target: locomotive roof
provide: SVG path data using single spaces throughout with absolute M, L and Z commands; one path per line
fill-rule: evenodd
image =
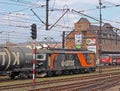
M 81 49 L 41 49 L 36 52 L 41 53 L 76 53 L 80 52 L 85 53 L 95 53 L 93 51 Z

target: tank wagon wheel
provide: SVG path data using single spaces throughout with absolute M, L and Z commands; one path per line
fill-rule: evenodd
M 23 79 L 27 77 L 28 76 L 24 74 L 26 73 L 19 73 L 18 77 L 21 79 Z
M 33 75 L 32 74 L 28 74 L 27 77 L 28 78 L 32 78 Z
M 9 75 L 10 79 L 14 79 L 15 78 L 15 74 L 13 73 Z

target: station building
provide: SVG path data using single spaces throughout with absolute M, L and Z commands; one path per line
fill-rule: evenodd
M 114 29 L 112 25 L 108 23 L 104 23 L 102 27 L 101 28 L 101 37 L 100 39 L 99 37 L 99 33 L 98 31 L 100 30 L 100 26 L 93 25 L 85 18 L 81 18 L 79 21 L 74 24 L 74 28 L 70 33 L 66 35 L 65 40 L 65 48 L 72 49 L 76 49 L 81 48 L 91 50 L 95 52 L 96 54 L 96 58 L 99 59 L 99 48 L 101 45 L 101 54 L 110 53 L 110 54 L 113 53 L 113 54 L 116 53 L 120 53 L 120 36 L 116 33 L 120 30 Z M 99 40 L 101 39 L 101 43 L 99 43 Z

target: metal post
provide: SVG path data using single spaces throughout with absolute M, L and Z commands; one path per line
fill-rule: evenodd
M 83 34 L 82 39 L 82 48 L 85 49 L 86 49 L 86 35 L 87 31 L 83 30 L 85 31 L 82 31 L 82 36 Z
M 32 86 L 35 87 L 35 73 L 36 69 L 35 71 L 36 58 L 36 40 L 33 40 L 33 61 L 32 59 L 33 67 L 32 71 L 33 77 L 32 82 Z
M 49 5 L 49 0 L 46 0 L 46 30 L 48 30 L 48 15 L 49 9 L 48 11 Z
M 102 47 L 102 16 L 101 12 L 102 6 L 101 0 L 99 0 L 99 2 L 100 8 L 99 6 L 100 10 L 100 27 L 98 28 L 100 28 L 98 32 L 98 36 L 99 44 L 98 42 L 99 46 L 99 51 L 98 49 L 99 55 L 99 72 L 101 73 L 102 72 L 100 64 L 101 55 Z
M 62 38 L 62 47 L 64 50 L 65 46 L 65 31 L 63 31 Z

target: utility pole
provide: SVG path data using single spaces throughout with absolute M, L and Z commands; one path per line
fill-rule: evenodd
M 59 19 L 51 26 L 50 27 L 49 29 L 49 0 L 46 0 L 46 30 L 49 30 L 53 28 L 58 22 L 69 10 L 70 9 L 66 9 L 65 11 Z
M 62 38 L 62 47 L 64 50 L 65 46 L 65 31 L 63 31 Z
M 100 65 L 101 62 L 100 62 L 102 50 L 102 15 L 101 11 L 102 7 L 102 3 L 101 0 L 99 0 L 99 4 L 100 14 L 100 25 L 98 33 L 98 43 L 99 47 L 98 51 L 99 55 L 99 73 L 103 72 L 102 71 Z
M 49 0 L 46 0 L 46 30 L 50 30 L 48 28 L 49 25 L 48 24 L 48 16 L 49 12 L 48 14 L 49 10 Z

